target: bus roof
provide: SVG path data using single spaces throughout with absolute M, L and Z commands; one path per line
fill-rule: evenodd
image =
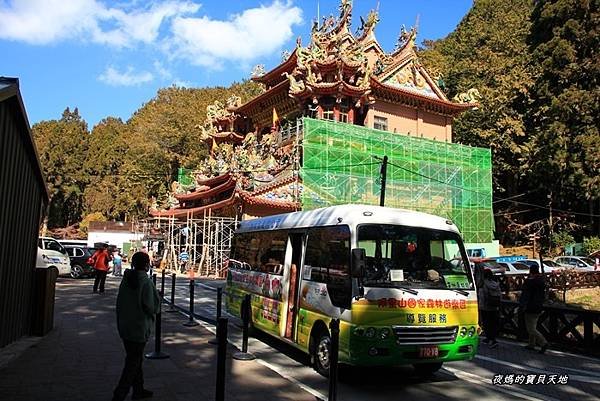
M 343 224 L 354 227 L 359 224 L 388 224 L 409 226 L 443 230 L 459 233 L 458 229 L 451 221 L 441 217 L 414 211 L 369 205 L 340 205 L 318 209 L 277 215 L 241 222 L 238 232 L 248 232 L 281 229 L 305 228 L 317 226 L 329 226 Z

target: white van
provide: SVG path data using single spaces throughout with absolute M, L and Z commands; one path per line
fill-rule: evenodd
M 65 248 L 57 241 L 55 239 L 46 237 L 38 237 L 38 248 L 36 264 L 36 268 L 44 268 L 55 267 L 58 269 L 59 275 L 69 275 L 71 272 L 71 268 L 70 259 Z

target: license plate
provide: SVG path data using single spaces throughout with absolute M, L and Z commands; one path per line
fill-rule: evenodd
M 422 358 L 437 358 L 439 355 L 439 350 L 438 346 L 427 346 L 425 347 L 421 347 L 419 350 L 419 357 Z

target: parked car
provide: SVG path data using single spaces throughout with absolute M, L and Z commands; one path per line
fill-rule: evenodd
M 52 238 L 46 237 L 38 237 L 38 249 L 36 261 L 36 268 L 45 268 L 54 267 L 58 269 L 59 275 L 66 275 L 70 274 L 71 268 L 68 255 L 64 247 L 59 242 Z
M 592 259 L 587 257 L 571 256 L 561 256 L 555 258 L 554 261 L 562 265 L 568 266 L 572 268 L 575 268 L 580 270 L 593 271 L 595 267 L 595 261 Z
M 487 258 L 469 258 L 470 261 L 473 268 L 474 276 L 476 285 L 479 286 L 483 285 L 483 273 L 485 269 L 491 270 L 494 276 L 502 276 L 506 271 L 506 267 L 501 265 L 493 259 Z
M 70 273 L 71 277 L 76 279 L 94 275 L 94 270 L 93 265 L 89 264 L 88 260 L 94 253 L 95 249 L 80 245 L 65 245 L 65 248 L 69 256 L 71 265 L 71 271 Z
M 565 269 L 567 267 L 562 266 L 558 263 L 552 260 L 545 259 L 543 260 L 544 268 L 544 273 L 555 273 Z M 521 262 L 529 266 L 535 266 L 540 267 L 540 263 L 539 259 L 525 259 L 520 261 Z
M 520 261 L 517 261 L 513 262 L 498 262 L 500 265 L 506 268 L 505 275 L 525 275 L 529 273 L 529 269 L 530 269 L 529 265 L 525 264 Z

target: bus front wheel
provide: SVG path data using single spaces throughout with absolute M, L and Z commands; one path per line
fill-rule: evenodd
M 312 353 L 313 353 L 312 357 L 314 369 L 320 374 L 325 377 L 329 377 L 329 372 L 331 353 L 331 340 L 328 332 L 324 331 L 319 334 L 316 338 L 316 342 L 313 348 Z
M 415 364 L 414 367 L 418 375 L 423 376 L 428 376 L 432 375 L 436 372 L 441 368 L 443 363 L 442 362 L 439 362 L 435 363 L 431 363 Z

